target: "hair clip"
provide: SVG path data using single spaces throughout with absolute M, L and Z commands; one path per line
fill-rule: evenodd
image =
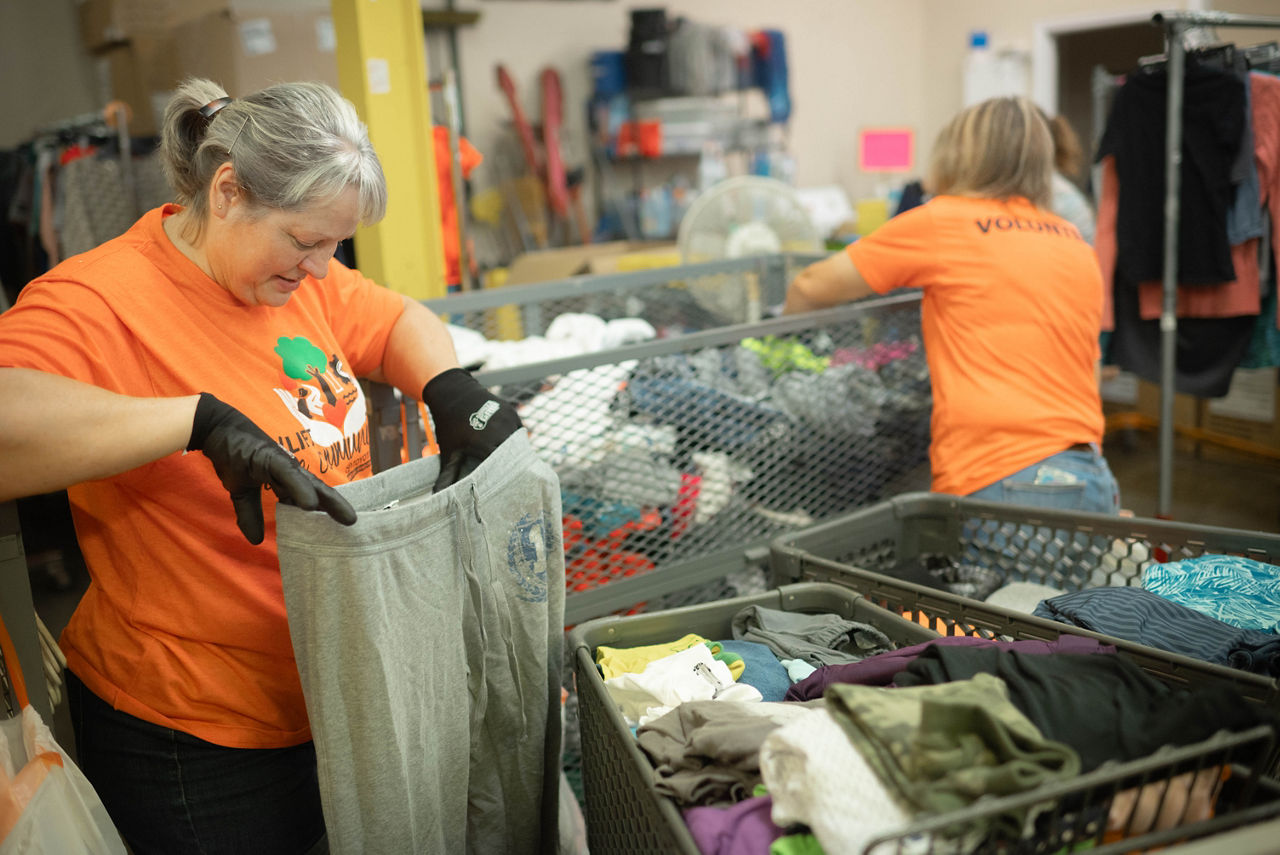
M 217 113 L 234 100 L 229 96 L 224 96 L 214 100 L 199 109 L 199 113 L 208 121 L 211 121 Z

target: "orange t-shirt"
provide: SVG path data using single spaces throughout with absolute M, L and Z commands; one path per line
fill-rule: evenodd
M 0 365 L 39 369 L 131 396 L 176 397 L 208 391 L 244 413 L 323 480 L 334 485 L 371 474 L 369 427 L 358 377 L 380 366 L 391 328 L 404 308 L 399 296 L 332 260 L 324 280 L 307 279 L 284 307 L 250 307 L 239 302 L 178 251 L 163 232 L 162 218 L 181 209 L 169 205 L 145 214 L 127 233 L 89 252 L 70 258 L 26 287 L 12 309 L 0 316 Z M 273 494 L 263 491 L 267 539 L 254 547 L 239 533 L 229 496 L 202 453 L 176 453 L 110 478 L 83 483 L 68 489 L 78 538 L 92 581 L 61 639 L 70 667 L 97 696 L 130 715 L 230 747 L 282 747 L 307 741 L 310 731 L 288 629 L 275 543 Z
M 923 288 L 922 328 L 933 393 L 931 458 L 933 491 L 967 495 L 1080 442 L 1101 442 L 1104 422 L 1095 372 L 1103 295 L 1101 275 L 1095 254 L 1070 223 L 1022 198 L 1001 200 L 940 196 L 893 219 L 846 249 L 856 268 L 878 294 L 900 287 Z

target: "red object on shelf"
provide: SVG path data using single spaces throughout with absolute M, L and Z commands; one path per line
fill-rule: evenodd
M 620 157 L 639 157 L 654 158 L 661 156 L 662 150 L 662 129 L 660 120 L 625 121 L 620 125 L 615 146 L 615 156 Z

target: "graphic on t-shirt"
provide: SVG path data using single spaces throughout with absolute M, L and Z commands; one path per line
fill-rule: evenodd
M 281 359 L 280 385 L 275 391 L 295 418 L 310 434 L 311 444 L 326 447 L 357 434 L 366 423 L 365 403 L 360 385 L 348 372 L 336 354 L 329 354 L 302 336 L 291 338 L 281 336 L 277 341 L 275 352 Z

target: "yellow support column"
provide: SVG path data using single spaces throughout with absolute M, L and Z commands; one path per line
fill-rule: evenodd
M 340 88 L 344 96 L 353 102 L 366 125 L 388 181 L 389 199 L 386 219 L 374 226 L 360 228 L 355 235 L 358 266 L 366 276 L 398 292 L 419 300 L 446 295 L 445 267 L 434 156 L 422 13 L 418 0 L 331 0 Z

